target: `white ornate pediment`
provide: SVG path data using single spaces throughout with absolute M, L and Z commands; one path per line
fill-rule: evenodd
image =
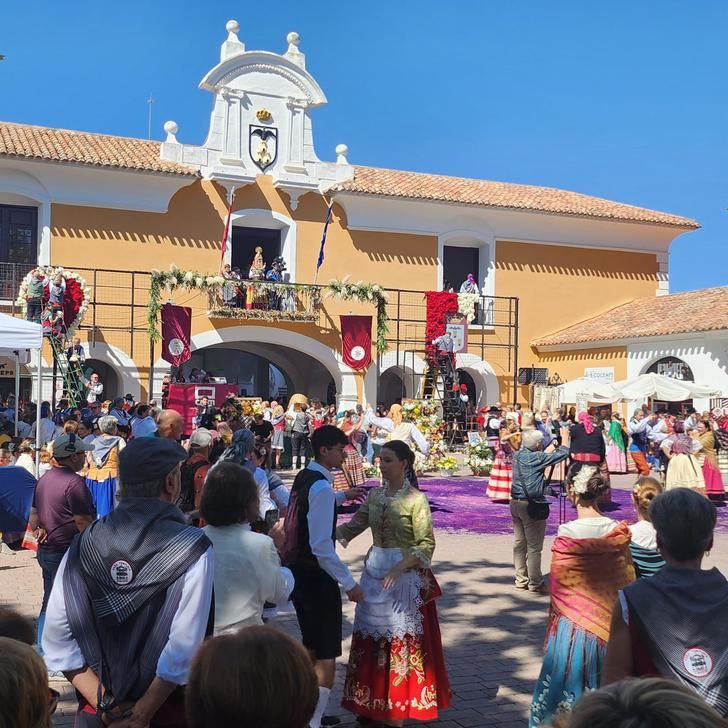
M 228 187 L 253 183 L 259 174 L 271 175 L 276 187 L 289 194 L 291 206 L 294 210 L 299 197 L 307 191 L 323 190 L 354 174 L 344 155 L 339 154 L 336 163 L 322 162 L 315 153 L 310 110 L 328 103 L 324 92 L 305 68 L 305 56 L 300 50 L 298 33 L 287 34 L 288 48 L 282 55 L 266 51 L 247 51 L 237 36 L 239 26 L 235 20 L 227 23 L 228 37 L 222 45 L 220 63 L 206 74 L 198 86 L 214 95 L 210 125 L 206 139 L 201 146 L 181 144 L 176 138 L 177 126 L 172 121 L 164 125 L 168 135 L 161 152 L 162 158 L 196 167 L 204 178 L 216 180 Z

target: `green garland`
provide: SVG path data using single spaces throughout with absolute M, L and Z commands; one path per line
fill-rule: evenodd
M 197 290 L 208 293 L 221 293 L 228 281 L 220 275 L 210 275 L 194 271 L 183 271 L 173 264 L 169 271 L 151 270 L 150 295 L 147 314 L 148 332 L 151 341 L 155 342 L 161 339 L 158 325 L 162 304 L 162 295 L 164 291 L 170 293 L 179 287 L 187 291 Z M 353 300 L 374 305 L 377 311 L 376 338 L 377 352 L 382 353 L 387 349 L 388 319 L 386 308 L 387 299 L 385 291 L 378 284 L 356 283 L 349 283 L 347 278 L 342 281 L 332 280 L 327 287 L 327 296 L 344 300 Z M 310 285 L 277 283 L 261 281 L 255 283 L 256 293 L 260 294 L 293 291 L 298 294 L 306 292 L 310 295 L 312 309 L 317 309 L 321 302 L 321 289 Z M 251 315 L 229 315 L 230 318 L 263 318 L 267 320 L 307 320 L 308 313 L 293 314 L 288 316 L 282 314 L 277 318 L 258 317 L 251 312 L 246 312 Z M 222 315 L 217 310 L 214 315 Z
M 342 300 L 356 300 L 363 303 L 373 304 L 376 308 L 377 315 L 376 326 L 376 345 L 378 353 L 384 353 L 387 348 L 387 336 L 389 332 L 388 323 L 389 319 L 386 309 L 387 297 L 383 288 L 377 284 L 364 283 L 360 281 L 356 283 L 348 283 L 348 276 L 342 280 L 330 280 L 327 297 L 333 297 Z

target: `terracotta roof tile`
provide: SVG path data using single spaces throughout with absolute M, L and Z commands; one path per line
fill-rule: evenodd
M 0 156 L 10 156 L 90 165 L 180 175 L 197 176 L 197 172 L 189 167 L 160 159 L 160 142 L 77 131 L 0 122 Z
M 570 345 L 637 337 L 662 336 L 693 332 L 703 332 L 728 329 L 728 286 L 715 288 L 710 288 L 669 295 L 637 299 L 592 318 L 531 342 L 536 347 Z
M 574 192 L 552 188 L 384 169 L 356 166 L 354 178 L 339 185 L 336 189 L 354 193 L 400 198 L 439 201 L 517 210 L 525 210 L 563 215 L 658 224 L 692 229 L 699 228 L 699 224 L 692 219 L 615 202 Z

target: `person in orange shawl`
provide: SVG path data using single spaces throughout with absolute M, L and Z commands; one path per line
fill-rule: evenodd
M 577 510 L 577 519 L 561 525 L 552 548 L 551 581 L 551 602 L 542 669 L 534 693 L 529 726 L 549 726 L 558 714 L 569 712 L 585 692 L 599 688 L 609 633 L 612 611 L 617 599 L 618 591 L 636 579 L 629 548 L 631 537 L 627 524 L 604 517 L 597 507 L 598 498 L 608 487 L 595 464 L 575 463 L 566 479 L 569 495 Z

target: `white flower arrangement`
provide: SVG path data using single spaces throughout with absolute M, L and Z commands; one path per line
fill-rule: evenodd
M 574 477 L 570 487 L 570 490 L 573 494 L 580 495 L 586 494 L 588 490 L 588 484 L 591 478 L 598 472 L 598 467 L 591 465 L 583 465 L 579 471 Z
M 83 298 L 75 317 L 67 329 L 66 335 L 69 339 L 76 333 L 88 309 L 90 301 L 91 290 L 86 281 L 81 275 L 75 272 L 66 270 L 62 267 L 44 266 L 37 266 L 36 269 L 40 270 L 44 275 L 46 279 L 51 280 L 60 273 L 65 281 L 75 281 L 83 293 Z M 32 277 L 32 270 L 22 279 L 19 289 L 17 298 L 15 302 L 21 309 L 24 315 L 27 315 L 27 298 L 28 286 Z
M 476 444 L 467 444 L 465 451 L 466 455 L 465 460 L 465 465 L 469 467 L 475 473 L 480 473 L 491 470 L 493 463 L 493 458 L 492 449 L 488 446 L 487 441 L 482 440 Z
M 475 318 L 475 308 L 480 299 L 480 295 L 476 293 L 458 293 L 458 311 L 465 316 L 467 323 L 470 324 Z

